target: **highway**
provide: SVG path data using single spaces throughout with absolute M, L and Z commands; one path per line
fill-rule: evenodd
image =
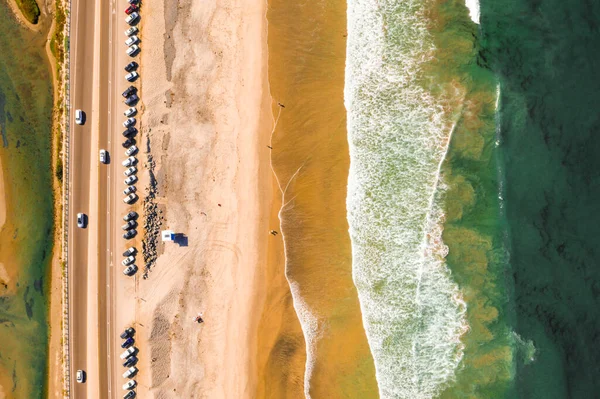
M 126 242 L 121 236 L 122 215 L 136 207 L 125 205 L 121 200 L 124 187 L 121 161 L 125 158 L 121 134 L 124 108 L 121 93 L 129 85 L 125 80 L 123 66 L 131 60 L 125 54 L 124 31 L 127 27 L 123 11 L 128 5 L 126 1 L 72 0 L 71 41 L 71 94 L 72 118 L 76 109 L 83 109 L 87 117 L 85 125 L 77 126 L 72 119 L 70 136 L 71 141 L 69 190 L 71 219 L 69 224 L 70 302 L 71 393 L 73 398 L 120 398 L 124 393 L 121 386 L 125 381 L 121 376 L 119 333 L 134 321 L 135 311 L 134 294 L 116 305 L 120 292 L 134 292 L 137 278 L 122 275 L 121 254 L 127 246 L 136 246 L 139 250 L 138 238 Z M 90 216 L 87 229 L 77 228 L 76 215 L 80 211 Z M 76 383 L 75 373 L 79 368 L 87 372 L 86 383 Z M 109 164 L 100 164 L 99 149 L 106 149 L 109 154 Z

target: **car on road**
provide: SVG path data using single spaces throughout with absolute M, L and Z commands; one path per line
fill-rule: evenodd
M 134 25 L 140 16 L 138 13 L 139 12 L 133 12 L 127 16 L 125 20 L 126 23 L 130 25 Z
M 133 136 L 138 132 L 137 128 L 131 126 L 127 128 L 128 129 L 122 132 L 124 133 L 122 133 L 124 137 L 128 137 Z
M 129 185 L 135 184 L 136 183 L 138 179 L 136 175 L 131 175 L 133 176 L 130 176 L 125 179 L 124 180 L 124 184 Z
M 101 149 L 99 153 L 99 158 L 101 163 L 106 164 L 108 161 L 107 151 L 105 149 Z
M 130 347 L 121 354 L 120 357 L 123 360 L 129 357 L 138 351 L 136 347 Z
M 122 125 L 126 128 L 127 128 L 135 124 L 136 123 L 136 119 L 132 117 L 131 117 L 124 121 Z
M 138 372 L 138 369 L 136 367 L 132 367 L 123 373 L 123 378 L 129 378 L 131 377 Z
M 125 339 L 134 335 L 135 333 L 135 329 L 132 327 L 128 327 L 128 328 L 124 330 L 122 334 L 120 336 L 121 339 Z
M 131 156 L 122 162 L 122 164 L 124 167 L 128 167 L 134 165 L 137 161 L 136 157 L 132 156 Z
M 134 356 L 131 357 L 125 360 L 125 362 L 123 362 L 123 367 L 128 367 L 133 366 L 138 362 L 138 358 Z
M 130 380 L 122 386 L 123 390 L 129 390 L 134 389 L 137 384 L 136 380 Z
M 122 94 L 123 97 L 126 98 L 137 92 L 137 88 L 134 86 L 129 86 Z
M 124 31 L 124 32 L 126 36 L 130 36 L 135 34 L 139 32 L 139 29 L 135 26 L 133 26 Z
M 124 115 L 125 117 L 129 117 L 137 114 L 137 109 L 135 107 L 131 107 L 124 111 Z
M 125 79 L 130 82 L 132 82 L 136 81 L 139 77 L 139 76 L 138 72 L 134 71 L 130 73 L 125 75 Z
M 76 375 L 76 381 L 79 383 L 84 383 L 86 379 L 86 374 L 84 370 L 77 370 Z
M 127 168 L 123 173 L 126 177 L 136 173 L 137 172 L 137 168 L 134 166 L 130 166 L 132 167 Z
M 137 200 L 138 196 L 134 193 L 133 193 L 131 194 L 130 194 L 123 199 L 123 202 L 130 204 L 136 200 Z
M 128 276 L 133 276 L 131 275 L 135 274 L 138 269 L 138 267 L 134 264 L 129 266 L 123 271 L 124 274 Z
M 85 122 L 85 116 L 84 112 L 80 109 L 77 109 L 75 112 L 75 120 L 76 124 L 81 125 L 83 125 Z
M 137 212 L 133 211 L 128 212 L 123 218 L 124 221 L 127 221 L 132 220 L 137 218 L 138 216 Z
M 132 155 L 138 151 L 138 148 L 134 145 L 130 146 L 125 152 L 125 155 L 128 156 Z
M 122 230 L 129 230 L 133 228 L 137 227 L 137 222 L 133 220 L 129 221 L 125 224 L 122 226 Z
M 137 253 L 137 249 L 135 247 L 131 247 L 129 248 L 123 252 L 123 256 L 128 256 L 133 255 Z M 126 337 L 122 337 L 123 339 Z
M 123 348 L 127 348 L 133 345 L 134 343 L 134 339 L 130 337 L 131 338 L 127 338 L 123 343 L 122 341 L 121 347 Z
M 131 4 L 126 10 L 125 8 L 125 12 L 128 16 L 129 15 L 135 11 L 136 11 L 140 8 L 137 5 L 133 4 Z
M 128 47 L 139 42 L 139 37 L 136 35 L 132 35 L 132 36 L 127 39 L 126 38 L 125 45 L 128 46 Z M 137 65 L 134 69 L 133 67 L 132 70 L 137 68 Z
M 123 234 L 123 238 L 126 239 L 130 239 L 137 235 L 137 231 L 135 230 L 129 230 Z
M 122 265 L 124 266 L 127 266 L 131 264 L 135 261 L 135 257 L 134 256 L 130 256 L 126 258 L 122 261 Z
M 80 228 L 85 228 L 87 224 L 87 215 L 86 215 L 83 213 L 78 213 L 77 216 L 77 226 Z
M 129 186 L 124 190 L 123 191 L 123 195 L 127 195 L 136 192 L 136 187 L 132 185 L 133 186 Z
M 131 46 L 127 48 L 126 53 L 128 55 L 132 57 L 133 57 L 137 54 L 140 49 L 139 46 L 134 44 L 134 45 Z
M 126 98 L 124 102 L 125 102 L 125 104 L 129 106 L 133 106 L 137 104 L 139 100 L 139 97 L 136 95 L 138 94 L 132 94 L 132 95 Z
M 128 391 L 123 397 L 123 399 L 132 399 L 136 397 L 136 391 L 132 390 Z

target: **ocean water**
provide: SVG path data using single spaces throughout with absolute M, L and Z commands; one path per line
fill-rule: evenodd
M 481 4 L 481 22 L 484 56 L 499 80 L 501 88 L 499 127 L 505 178 L 504 203 L 509 230 L 511 278 L 514 282 L 513 329 L 528 350 L 516 355 L 513 398 L 597 398 L 600 387 L 600 346 L 597 341 L 600 328 L 600 253 L 597 246 L 600 233 L 600 175 L 600 143 L 597 136 L 600 130 L 600 79 L 598 74 L 600 39 L 600 3 L 592 1 L 565 1 L 483 0 Z
M 46 384 L 48 328 L 47 313 L 49 286 L 49 264 L 51 256 L 53 231 L 53 215 L 50 164 L 51 153 L 50 144 L 52 101 L 52 86 L 50 72 L 44 49 L 45 33 L 30 33 L 18 25 L 6 4 L 3 0 L 0 4 L 0 71 L 0 127 L 2 138 L 0 150 L 6 193 L 7 216 L 5 224 L 0 231 L 0 396 L 11 398 L 38 398 L 43 396 Z

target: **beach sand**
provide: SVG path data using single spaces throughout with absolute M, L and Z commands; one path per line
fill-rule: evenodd
M 177 3 L 169 1 L 144 4 L 141 35 L 142 44 L 141 63 L 141 161 L 147 163 L 141 174 L 141 186 L 150 184 L 147 155 L 152 155 L 161 229 L 171 229 L 182 235 L 177 243 L 159 243 L 157 250 L 159 256 L 147 279 L 138 279 L 135 323 L 140 354 L 138 396 L 152 398 L 240 398 L 256 396 L 257 372 L 257 326 L 266 296 L 265 268 L 271 236 L 270 216 L 273 186 L 267 146 L 272 128 L 272 119 L 266 79 L 266 36 L 265 3 L 257 0 L 208 0 L 201 3 L 184 0 Z M 199 325 L 193 319 L 201 311 L 205 322 Z

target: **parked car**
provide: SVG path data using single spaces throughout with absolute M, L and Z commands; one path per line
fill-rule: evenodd
M 136 119 L 132 117 L 129 118 L 123 122 L 123 126 L 126 128 L 135 124 L 136 123 Z
M 128 256 L 133 255 L 137 253 L 137 249 L 134 247 L 130 247 L 125 251 L 123 252 L 123 256 Z M 124 338 L 123 336 L 122 338 Z
M 133 186 L 128 186 L 127 188 L 123 190 L 123 195 L 128 195 L 132 193 L 136 192 L 136 187 L 132 185 Z
M 85 228 L 87 224 L 87 216 L 83 213 L 78 213 L 77 216 L 77 226 L 80 228 Z
M 128 3 L 131 4 L 138 4 L 140 0 L 128 0 Z
M 99 153 L 99 158 L 101 163 L 105 164 L 108 162 L 107 151 L 103 149 L 101 149 Z
M 132 14 L 133 12 L 138 10 L 139 7 L 137 5 L 133 4 L 131 4 L 126 10 L 125 8 L 125 13 L 128 15 Z
M 76 124 L 81 125 L 83 125 L 85 122 L 85 116 L 84 112 L 80 109 L 77 109 L 75 112 L 75 120 Z
M 134 193 L 133 193 L 131 194 L 130 194 L 123 199 L 123 202 L 130 204 L 136 200 L 137 200 L 138 196 Z
M 127 327 L 120 336 L 121 339 L 125 339 L 134 335 L 135 333 L 135 329 L 132 327 Z
M 134 145 L 133 145 L 127 149 L 125 153 L 126 156 L 128 156 L 132 155 L 138 151 L 138 148 Z
M 123 399 L 132 399 L 136 397 L 136 391 L 132 390 L 128 391 L 123 397 Z
M 140 48 L 139 47 L 139 46 L 134 44 L 134 45 L 131 46 L 127 48 L 126 53 L 128 55 L 132 57 L 134 57 L 138 52 Z
M 76 375 L 76 381 L 79 383 L 84 383 L 86 379 L 86 374 L 84 370 L 77 370 Z
M 123 218 L 124 221 L 127 221 L 132 220 L 137 218 L 138 216 L 137 212 L 133 211 L 128 212 Z
M 134 263 L 133 265 L 129 265 L 123 272 L 125 275 L 130 276 L 131 276 L 137 272 L 138 268 Z
M 129 357 L 138 351 L 136 347 L 129 347 L 128 349 L 123 352 L 120 356 L 121 359 L 123 360 Z
M 139 97 L 136 95 L 138 94 L 132 94 L 131 96 L 127 97 L 125 101 L 124 101 L 126 105 L 131 106 L 133 106 L 137 104 L 139 100 Z
M 129 390 L 134 389 L 137 384 L 136 380 L 130 380 L 122 386 L 123 390 Z
M 128 137 L 133 136 L 138 132 L 137 128 L 130 126 L 122 133 L 124 137 Z
M 131 107 L 124 111 L 124 116 L 127 117 L 133 116 L 137 114 L 137 109 L 135 107 Z
M 129 86 L 122 94 L 123 97 L 126 98 L 127 98 L 133 94 L 137 92 L 137 88 L 134 86 Z
M 131 156 L 129 157 L 121 163 L 124 167 L 128 167 L 134 165 L 137 161 L 137 159 L 133 156 Z
M 139 32 L 139 30 L 136 26 L 132 26 L 125 31 L 124 32 L 126 36 L 130 36 L 135 34 Z
M 129 230 L 123 234 L 123 238 L 126 239 L 130 239 L 137 235 L 137 231 L 135 230 Z
M 133 345 L 134 343 L 134 339 L 130 337 L 131 338 L 127 338 L 121 345 L 122 348 L 127 348 Z
M 131 185 L 136 183 L 138 179 L 136 175 L 134 175 L 127 177 L 124 181 L 124 183 L 127 185 Z
M 138 371 L 139 370 L 135 367 L 132 367 L 123 373 L 123 378 L 129 378 L 136 374 Z
M 136 142 L 134 138 L 127 138 L 122 144 L 122 145 L 124 148 L 128 148 L 135 144 Z
M 138 362 L 138 358 L 134 356 L 133 356 L 131 357 L 130 357 L 123 362 L 123 367 L 128 367 L 133 366 Z
M 127 266 L 131 264 L 135 261 L 135 257 L 134 256 L 130 256 L 126 258 L 122 261 L 122 265 L 124 266 Z
M 130 166 L 132 167 L 127 168 L 123 173 L 126 177 L 136 173 L 137 172 L 137 168 L 134 166 Z
M 130 73 L 125 75 L 125 79 L 129 82 L 133 82 L 137 80 L 139 77 L 139 76 L 138 72 L 134 71 Z
M 123 231 L 124 230 L 129 230 L 133 228 L 137 227 L 137 222 L 134 220 L 133 220 L 126 222 L 127 223 L 122 226 Z
M 126 23 L 130 25 L 134 25 L 138 19 L 139 18 L 139 14 L 137 12 L 133 12 L 127 16 L 125 20 Z
M 136 35 L 132 35 L 125 41 L 125 45 L 129 47 L 130 46 L 139 42 L 139 37 Z M 132 70 L 137 68 L 137 65 L 136 68 L 132 68 Z

